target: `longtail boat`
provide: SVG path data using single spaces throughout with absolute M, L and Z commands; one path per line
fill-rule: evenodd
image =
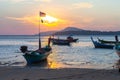
M 75 39 L 71 36 L 68 36 L 66 40 L 68 40 L 70 42 L 77 42 L 78 40 L 79 39 Z
M 53 37 L 52 39 L 51 37 L 51 42 L 55 45 L 70 45 L 70 43 L 75 42 L 79 41 L 77 40 L 79 39 L 75 39 L 70 36 L 68 37 L 66 38 L 68 39 L 61 39 L 57 38 L 59 39 Z
M 54 45 L 70 45 L 70 42 L 68 40 L 60 39 L 56 39 L 52 38 L 51 41 Z
M 36 50 L 31 51 L 27 49 L 27 46 L 21 46 L 20 49 L 23 54 L 23 55 L 26 60 L 28 64 L 39 62 L 43 60 L 47 59 L 48 55 L 51 53 L 52 49 L 50 46 L 50 42 L 51 38 L 52 37 L 48 38 L 48 45 L 42 48 L 41 45 L 40 31 L 40 21 L 41 21 L 43 20 L 39 20 L 39 48 Z M 45 13 L 41 12 L 40 13 L 40 17 L 45 17 L 47 15 Z M 41 19 L 42 18 L 40 18 L 40 19 Z
M 21 46 L 20 51 L 21 49 L 21 52 L 25 55 L 23 55 L 26 60 L 28 64 L 39 62 L 43 60 L 46 60 L 48 56 L 51 52 L 52 50 L 50 46 L 49 47 L 50 42 L 50 40 L 48 44 L 48 45 L 42 48 L 32 51 L 29 50 L 28 51 L 27 46 Z
M 115 44 L 107 44 L 101 43 L 97 41 L 94 41 L 92 36 L 91 39 L 93 43 L 95 48 L 100 48 L 109 49 L 113 49 L 114 45 Z
M 116 44 L 116 41 L 113 41 L 105 40 L 98 38 L 98 41 L 102 43 L 107 43 L 112 44 Z M 118 43 L 120 43 L 119 41 Z

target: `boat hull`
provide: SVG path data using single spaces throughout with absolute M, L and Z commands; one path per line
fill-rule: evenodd
M 70 45 L 70 42 L 68 40 L 58 39 L 53 39 L 51 40 L 54 45 Z
M 47 58 L 52 51 L 51 47 L 44 47 L 46 48 L 42 48 L 34 51 L 26 51 L 23 56 L 26 60 L 28 64 L 33 63 L 39 62 L 43 60 L 47 59 Z
M 78 40 L 79 39 L 74 39 L 69 42 L 77 42 Z
M 112 41 L 102 40 L 98 38 L 98 41 L 102 43 L 107 43 L 112 44 L 116 44 L 116 41 Z M 119 41 L 118 43 L 120 43 Z
M 52 52 L 50 51 L 51 52 L 42 53 L 34 55 L 30 54 L 25 54 L 23 55 L 29 65 L 31 63 L 36 63 L 41 61 L 47 59 L 48 55 Z
M 93 40 L 92 36 L 91 39 L 95 47 L 96 48 L 100 48 L 109 49 L 113 49 L 114 45 L 110 44 L 104 44 Z

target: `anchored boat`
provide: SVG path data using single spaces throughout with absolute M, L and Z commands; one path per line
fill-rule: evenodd
M 40 21 L 42 22 L 42 20 L 40 20 L 39 22 L 39 48 L 38 49 L 33 51 L 29 51 L 27 48 L 27 46 L 21 46 L 20 49 L 23 54 L 24 52 L 24 55 L 23 55 L 26 60 L 28 64 L 31 63 L 33 63 L 41 61 L 47 59 L 48 55 L 51 53 L 52 49 L 50 45 L 51 36 L 49 39 L 48 37 L 48 45 L 42 48 L 41 47 L 40 31 Z M 40 17 L 44 17 L 46 16 L 46 13 L 40 12 Z M 40 18 L 40 19 L 41 19 L 42 18 Z
M 95 47 L 95 48 L 99 48 L 110 49 L 114 49 L 112 48 L 116 45 L 112 44 L 107 44 L 101 43 L 97 41 L 94 41 L 92 36 L 91 39 Z

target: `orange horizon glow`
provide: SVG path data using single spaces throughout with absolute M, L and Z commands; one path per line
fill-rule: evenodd
M 1 11 L 0 18 L 1 16 L 0 27 L 0 34 L 8 35 L 6 34 L 17 35 L 31 34 L 35 34 L 39 33 L 37 32 L 39 25 L 40 19 L 39 21 L 40 16 L 38 15 L 40 11 L 44 12 L 47 16 L 49 15 L 50 17 L 46 17 L 46 23 L 40 23 L 41 28 L 41 32 L 50 31 L 55 31 L 61 30 L 67 27 L 74 27 L 82 29 L 92 30 L 107 31 L 116 31 L 120 30 L 119 24 L 120 26 L 119 19 L 120 21 L 119 11 L 120 13 L 119 9 L 117 9 L 120 5 L 119 6 L 120 1 L 108 0 L 93 0 L 91 3 L 91 0 L 83 1 L 85 0 L 64 0 L 66 1 L 58 0 L 17 0 L 0 0 Z M 7 8 L 6 6 L 7 4 Z M 51 18 L 52 17 L 54 18 Z

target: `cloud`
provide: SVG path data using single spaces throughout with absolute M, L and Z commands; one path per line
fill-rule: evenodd
M 0 0 L 2 2 L 9 2 L 7 1 L 12 2 L 16 3 L 25 1 L 27 0 Z
M 76 8 L 92 8 L 93 6 L 93 4 L 87 2 L 83 2 L 81 3 L 76 3 L 72 5 Z
M 37 16 L 26 16 L 24 17 L 19 18 L 13 17 L 5 17 L 8 19 L 17 20 L 15 21 L 20 21 L 22 23 L 30 23 L 31 25 L 31 23 L 35 25 L 38 25 L 39 21 L 39 17 Z
M 50 2 L 54 0 L 30 0 L 32 1 L 28 0 L 0 0 L 2 3 L 4 1 L 9 2 L 7 1 L 15 3 L 24 2 Z
M 34 0 L 37 1 L 48 2 L 54 1 L 52 0 Z
M 16 3 L 26 1 L 24 0 L 10 0 Z
M 25 16 L 20 18 L 12 17 L 7 17 L 5 18 L 10 19 L 16 21 L 17 21 L 24 24 L 31 24 L 37 26 L 38 25 L 40 20 L 38 19 L 41 17 L 37 16 Z M 44 21 L 44 25 L 49 26 L 54 26 L 58 24 L 58 19 L 50 16 L 46 16 L 46 17 L 41 19 Z

